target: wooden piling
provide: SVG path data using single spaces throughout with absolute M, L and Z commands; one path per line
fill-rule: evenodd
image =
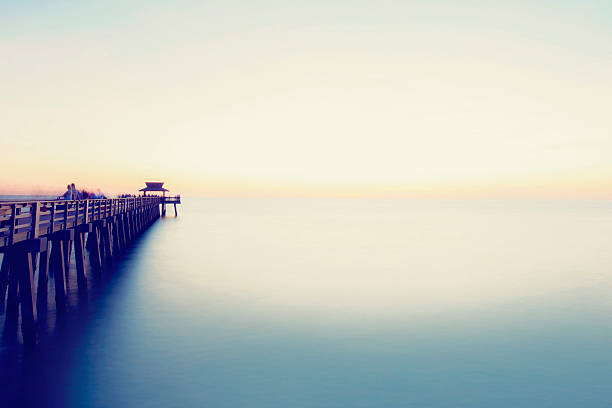
M 36 323 L 37 317 L 36 300 L 34 288 L 34 280 L 35 268 L 33 259 L 38 253 L 30 248 L 25 247 L 17 252 L 16 257 L 16 265 L 18 269 L 19 291 L 19 301 L 21 305 L 22 336 L 25 345 L 32 345 L 36 343 Z
M 139 236 L 140 230 L 140 223 L 138 211 L 133 211 L 132 216 L 134 232 L 134 236 L 137 237 Z
M 34 282 L 36 267 L 35 258 L 41 250 L 46 249 L 47 243 L 47 238 L 40 238 L 23 241 L 10 248 L 10 255 L 7 262 L 10 262 L 8 292 L 6 321 L 11 330 L 16 330 L 20 309 L 21 311 L 22 335 L 25 345 L 32 345 L 36 343 L 36 333 L 37 305 Z
M 37 307 L 40 311 L 40 309 L 46 309 L 47 305 L 48 297 L 48 284 L 49 270 L 50 248 L 50 241 L 47 240 L 42 251 L 40 253 L 40 257 L 38 271 L 37 296 Z
M 125 229 L 125 225 L 124 214 L 120 214 L 118 217 L 118 233 L 120 245 L 123 253 L 124 252 L 126 251 L 127 245 Z
M 66 288 L 69 286 L 69 278 L 71 259 L 72 250 L 73 244 L 73 240 L 69 238 L 66 238 L 62 240 L 64 260 L 64 268 Z
M 131 237 L 131 240 L 134 241 L 137 235 L 136 232 L 137 232 L 136 227 L 135 220 L 134 211 L 133 211 L 129 213 L 128 216 L 130 220 L 129 224 L 131 229 L 130 233 Z
M 54 280 L 56 308 L 59 311 L 63 310 L 66 304 L 66 297 L 67 295 L 65 278 L 66 274 L 66 269 L 64 251 L 63 236 L 65 231 L 60 231 L 51 235 L 51 241 L 50 268 Z
M 77 283 L 80 289 L 87 289 L 87 275 L 85 267 L 85 252 L 84 248 L 85 236 L 88 232 L 89 234 L 92 230 L 92 224 L 86 224 L 78 227 L 75 236 L 74 244 L 75 246 L 75 260 L 77 271 Z
M 18 290 L 19 276 L 19 269 L 18 257 L 16 248 L 12 248 L 10 257 L 11 267 L 10 265 L 8 288 L 6 307 L 6 319 L 12 324 L 17 322 L 19 310 L 19 294 Z
M 118 226 L 118 218 L 119 217 L 115 216 L 112 223 L 111 230 L 113 246 L 113 252 L 116 258 L 117 257 L 118 257 L 121 251 L 121 244 L 119 239 Z
M 100 226 L 101 233 L 102 245 L 105 260 L 108 264 L 112 263 L 112 259 L 113 253 L 112 255 L 111 239 L 109 225 L 106 219 Z
M 133 239 L 133 235 L 132 230 L 130 217 L 129 213 L 128 213 L 124 215 L 124 224 L 126 237 L 127 245 L 130 245 Z
M 9 273 L 11 265 L 10 253 L 11 252 L 9 248 L 3 255 L 2 263 L 0 267 L 0 313 L 4 313 L 5 309 L 5 301 L 8 287 L 9 283 Z
M 100 273 L 102 268 L 102 263 L 100 250 L 99 229 L 98 225 L 94 224 L 92 230 L 88 235 L 88 240 L 90 240 L 89 253 L 90 259 L 90 263 L 96 273 Z

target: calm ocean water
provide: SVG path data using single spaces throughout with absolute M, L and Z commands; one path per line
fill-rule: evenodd
M 155 223 L 102 281 L 91 280 L 89 295 L 80 297 L 72 280 L 70 309 L 66 317 L 58 318 L 51 307 L 43 323 L 40 350 L 24 356 L 17 339 L 4 331 L 0 351 L 0 393 L 14 404 L 27 403 L 38 406 L 99 407 L 606 407 L 612 406 L 612 208 L 611 202 L 526 201 L 456 201 L 335 199 L 184 199 L 177 218 L 170 216 Z

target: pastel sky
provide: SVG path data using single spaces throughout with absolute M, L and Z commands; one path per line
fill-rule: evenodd
M 0 193 L 60 192 L 67 182 L 112 193 L 137 190 L 145 180 L 164 180 L 173 191 L 194 195 L 505 196 L 599 198 L 612 196 L 612 3 L 608 1 L 291 1 L 36 1 L 0 2 Z

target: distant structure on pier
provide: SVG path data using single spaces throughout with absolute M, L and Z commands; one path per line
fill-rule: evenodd
M 165 193 L 169 191 L 163 187 L 164 182 L 146 182 L 145 181 L 146 187 L 143 188 L 139 190 L 139 191 L 143 192 L 144 196 L 146 196 L 148 191 L 149 192 L 162 192 L 165 197 Z
M 147 196 L 147 192 L 162 192 L 162 202 L 161 200 L 162 208 L 162 216 L 165 216 L 166 212 L 166 204 L 173 204 L 174 208 L 175 216 L 177 215 L 177 209 L 176 205 L 181 204 L 180 195 L 177 195 L 173 197 L 166 197 L 166 194 L 169 190 L 163 187 L 164 182 L 145 182 L 146 186 L 139 190 L 145 196 Z

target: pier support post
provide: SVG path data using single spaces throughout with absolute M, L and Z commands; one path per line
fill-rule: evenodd
M 0 313 L 3 313 L 5 309 L 5 303 L 6 295 L 9 283 L 9 276 L 11 265 L 11 261 L 10 256 L 11 252 L 8 248 L 3 255 L 2 263 L 0 267 Z
M 75 249 L 75 260 L 77 271 L 77 282 L 80 290 L 87 290 L 87 275 L 85 265 L 85 253 L 84 249 L 85 239 L 85 233 L 90 233 L 92 230 L 92 224 L 86 224 L 78 227 L 76 231 L 74 243 Z
M 104 249 L 104 257 L 107 264 L 112 264 L 112 255 L 113 257 L 111 243 L 110 239 L 111 239 L 109 224 L 109 220 L 104 220 L 100 227 L 102 243 L 103 251 Z
M 73 243 L 73 239 L 68 238 L 61 241 L 63 246 L 64 246 L 63 251 L 64 258 L 64 262 L 65 270 L 64 268 L 65 275 L 65 279 L 66 287 L 69 287 L 69 283 L 70 263 L 71 258 Z M 74 235 L 74 233 L 71 234 Z
M 42 310 L 47 308 L 48 294 L 49 263 L 50 257 L 50 241 L 47 240 L 43 248 L 40 253 L 40 257 L 38 271 L 37 294 L 37 306 L 38 310 Z
M 125 229 L 125 221 L 124 216 L 125 215 L 121 214 L 118 217 L 118 232 L 120 245 L 122 249 L 122 253 L 123 251 L 124 253 L 127 248 L 127 243 Z
M 134 238 L 138 237 L 139 231 L 138 223 L 137 210 L 136 210 L 131 213 L 132 221 L 133 234 Z
M 137 232 L 135 216 L 135 212 L 133 211 L 129 213 L 130 223 L 131 231 L 130 236 L 131 234 L 131 240 L 133 241 L 135 240 L 137 236 Z
M 66 280 L 69 275 L 67 270 L 70 266 L 65 264 L 67 258 L 63 251 L 66 248 L 65 241 L 72 241 L 74 238 L 74 230 L 70 229 L 68 230 L 59 231 L 51 235 L 52 245 L 50 259 L 50 270 L 51 270 L 55 285 L 55 298 L 57 310 L 59 311 L 63 310 L 66 304 L 66 298 L 67 294 L 66 287 Z
M 35 259 L 39 252 L 47 247 L 47 238 L 38 238 L 29 240 L 23 241 L 10 248 L 10 256 L 6 258 L 9 263 L 10 261 L 7 307 L 6 322 L 9 328 L 8 330 L 16 331 L 19 317 L 19 310 L 21 310 L 21 324 L 23 341 L 26 346 L 30 346 L 36 343 L 36 333 L 37 305 L 34 284 L 36 265 Z
M 113 253 L 115 257 L 118 257 L 121 251 L 121 244 L 119 238 L 118 227 L 119 221 L 118 223 L 118 218 L 119 217 L 115 216 L 112 218 L 111 231 L 113 247 Z
M 94 223 L 92 230 L 88 235 L 88 240 L 87 247 L 89 251 L 90 263 L 93 268 L 95 273 L 100 273 L 102 269 L 102 255 L 100 249 L 100 236 L 99 232 L 100 228 L 100 220 Z
M 138 232 L 138 226 L 137 222 L 138 222 L 136 214 L 137 214 L 136 210 L 134 210 L 129 214 L 131 230 L 132 241 L 133 241 L 137 238 Z
M 141 230 L 140 227 L 139 210 L 135 210 L 132 215 L 134 224 L 134 234 L 136 237 L 140 235 Z
M 129 220 L 127 216 L 127 214 L 122 214 L 121 221 L 122 219 L 122 226 L 124 241 L 125 245 L 124 246 L 125 248 L 129 247 L 130 241 L 130 237 Z
M 18 318 L 19 310 L 18 286 L 19 280 L 19 274 L 17 258 L 17 249 L 14 247 L 10 249 L 10 257 L 9 255 L 10 267 L 8 281 L 8 290 L 6 304 L 6 321 L 16 328 Z
M 36 298 L 34 290 L 34 279 L 36 267 L 36 257 L 42 250 L 47 248 L 47 238 L 40 238 L 27 241 L 26 240 L 16 254 L 16 265 L 19 271 L 19 300 L 21 304 L 22 334 L 24 345 L 31 346 L 37 343 L 36 325 L 37 317 Z
M 129 213 L 125 213 L 127 214 L 124 214 L 124 227 L 126 239 L 126 243 L 127 245 L 131 244 L 131 243 L 133 239 L 131 223 L 130 217 Z

